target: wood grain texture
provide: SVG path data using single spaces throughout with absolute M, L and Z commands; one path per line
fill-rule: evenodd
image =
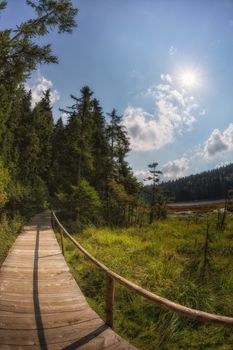
M 36 350 L 40 349 L 57 350 L 71 350 L 75 349 L 88 350 L 131 350 L 136 349 L 120 337 L 103 322 L 100 318 L 89 306 L 69 270 L 50 224 L 50 212 L 45 212 L 34 217 L 21 233 L 14 244 L 0 270 L 0 350 Z

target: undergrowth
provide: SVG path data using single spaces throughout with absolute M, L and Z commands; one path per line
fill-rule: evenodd
M 18 234 L 21 230 L 25 222 L 25 221 L 21 215 L 16 215 L 11 218 L 5 214 L 2 214 L 0 218 L 0 266 L 1 266 L 5 259 L 9 250 L 14 242 Z
M 200 309 L 207 312 L 216 313 L 233 316 L 233 218 L 228 218 L 225 231 L 217 231 L 215 217 L 209 217 L 209 232 L 208 251 L 204 252 L 206 232 L 206 218 L 192 220 L 170 219 L 155 222 L 149 226 L 141 228 L 116 229 L 88 227 L 85 231 L 74 236 L 90 253 L 117 273 L 153 292 L 189 307 Z M 181 317 L 137 295 L 116 283 L 115 312 L 114 329 L 122 336 L 142 350 L 175 350 L 182 349 L 233 350 L 233 329 L 204 324 Z M 76 279 L 91 305 L 103 319 L 104 317 L 105 276 L 75 248 L 71 242 L 65 240 L 65 255 Z

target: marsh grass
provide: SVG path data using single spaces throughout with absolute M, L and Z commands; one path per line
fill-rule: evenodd
M 203 266 L 206 224 L 206 218 L 197 218 L 186 220 L 170 218 L 165 221 L 157 221 L 149 226 L 141 228 L 133 227 L 125 229 L 117 229 L 89 227 L 83 232 L 74 236 L 90 253 L 113 270 L 132 281 L 155 293 L 187 306 L 209 312 L 233 316 L 233 310 L 233 218 L 227 218 L 225 231 L 216 231 L 216 217 L 209 217 L 208 263 L 204 275 L 201 273 Z M 232 329 L 202 324 L 195 321 L 183 318 L 150 302 L 117 284 L 116 288 L 115 309 L 115 330 L 140 349 L 146 350 L 159 349 L 163 350 L 192 349 L 200 349 L 233 350 L 233 334 Z M 65 240 L 66 258 L 79 285 L 86 296 L 90 304 L 103 319 L 104 317 L 105 276 L 74 248 L 71 242 Z

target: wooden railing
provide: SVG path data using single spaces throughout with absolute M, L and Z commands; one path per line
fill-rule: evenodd
M 153 293 L 143 288 L 119 275 L 100 262 L 82 247 L 69 233 L 64 227 L 59 220 L 53 210 L 52 212 L 52 222 L 53 228 L 55 221 L 60 228 L 62 252 L 64 256 L 64 249 L 63 234 L 65 234 L 72 243 L 90 260 L 106 274 L 106 300 L 105 304 L 106 316 L 106 324 L 113 328 L 113 315 L 114 305 L 115 281 L 116 281 L 127 288 L 133 291 L 137 294 L 146 298 L 178 314 L 178 315 L 194 319 L 200 321 L 224 326 L 228 326 L 233 327 L 233 317 L 221 316 L 222 315 L 213 314 L 190 308 L 189 308 Z

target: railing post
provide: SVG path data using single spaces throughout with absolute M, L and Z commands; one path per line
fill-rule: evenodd
M 52 228 L 54 231 L 54 218 L 52 210 L 51 212 L 51 220 Z
M 106 278 L 106 302 L 105 306 L 106 314 L 106 323 L 109 327 L 113 328 L 113 324 L 114 316 L 113 312 L 114 306 L 114 296 L 115 292 L 114 279 L 110 276 L 107 273 Z
M 63 257 L 64 255 L 64 241 L 63 232 L 60 228 L 61 241 L 61 245 L 62 251 Z

